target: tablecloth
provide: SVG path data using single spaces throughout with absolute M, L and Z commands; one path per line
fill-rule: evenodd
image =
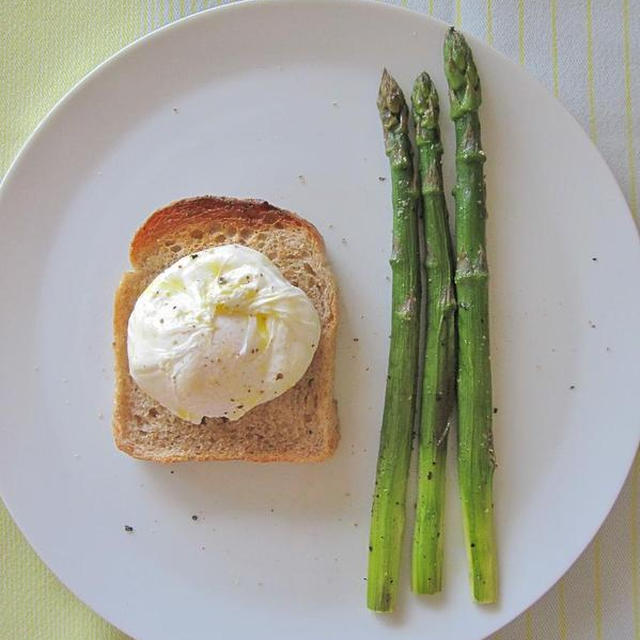
M 636 0 L 394 0 L 399 4 L 447 21 L 480 38 L 519 63 L 548 87 L 578 120 L 602 152 L 627 198 L 633 214 L 638 221 L 638 168 L 640 164 L 640 3 Z M 2 175 L 26 138 L 53 105 L 74 84 L 99 63 L 131 41 L 164 24 L 220 3 L 211 0 L 3 0 L 0 4 L 0 171 Z M 601 531 L 567 574 L 538 602 L 516 620 L 493 636 L 491 640 L 632 640 L 640 640 L 640 462 L 637 458 L 634 468 Z M 5 640 L 55 640 L 118 639 L 126 637 L 92 612 L 61 585 L 30 548 L 0 502 L 0 639 Z

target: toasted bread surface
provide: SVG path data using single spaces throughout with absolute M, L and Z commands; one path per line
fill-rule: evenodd
M 175 201 L 152 214 L 134 236 L 130 248 L 130 258 L 133 270 L 124 274 L 116 293 L 114 309 L 114 338 L 116 383 L 113 431 L 116 446 L 133 457 L 160 462 L 172 462 L 192 460 L 304 461 L 322 461 L 332 454 L 338 442 L 337 413 L 333 393 L 333 379 L 337 322 L 337 295 L 335 282 L 327 260 L 322 237 L 313 225 L 295 214 L 282 210 L 262 201 L 206 196 Z M 199 426 L 180 419 L 141 390 L 130 375 L 127 353 L 127 329 L 129 317 L 138 297 L 156 275 L 183 256 L 206 248 L 229 243 L 246 245 L 265 254 L 292 284 L 299 287 L 309 296 L 320 316 L 322 327 L 321 337 L 311 365 L 295 386 L 277 398 L 257 406 L 238 420 L 231 422 L 221 418 L 205 418 Z

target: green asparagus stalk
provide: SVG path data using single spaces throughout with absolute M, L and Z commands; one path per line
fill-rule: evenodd
M 444 42 L 444 67 L 449 86 L 450 112 L 455 125 L 456 139 L 456 185 L 454 190 L 456 209 L 456 268 L 455 279 L 458 302 L 458 431 L 457 465 L 467 553 L 469 561 L 471 585 L 474 599 L 482 603 L 496 602 L 498 582 L 493 516 L 493 476 L 495 465 L 492 431 L 492 414 L 488 303 L 488 273 L 485 243 L 485 224 L 486 214 L 483 166 L 485 156 L 482 149 L 478 111 L 481 101 L 480 83 L 470 48 L 461 34 L 451 28 Z
M 383 127 L 386 154 L 390 160 L 393 212 L 393 231 L 392 254 L 390 261 L 392 273 L 392 316 L 386 391 L 371 519 L 369 556 L 367 605 L 372 610 L 384 612 L 393 610 L 396 599 L 401 549 L 405 519 L 405 501 L 411 451 L 416 398 L 416 378 L 418 359 L 419 325 L 419 256 L 417 202 L 410 143 L 407 132 L 408 110 L 402 91 L 390 74 L 385 70 L 382 77 L 377 103 Z
M 444 196 L 441 161 L 443 151 L 439 131 L 439 101 L 436 89 L 427 73 L 421 73 L 415 82 L 412 95 L 412 102 L 418 152 L 426 250 L 426 289 L 424 293 L 427 300 L 426 331 L 418 453 L 418 494 L 412 558 L 412 589 L 417 593 L 432 594 L 441 591 L 442 585 L 444 505 L 445 501 L 447 439 L 448 425 L 455 398 L 456 337 L 455 326 L 455 296 L 453 280 L 453 260 L 446 205 Z

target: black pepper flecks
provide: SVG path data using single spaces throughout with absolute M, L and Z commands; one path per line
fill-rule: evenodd
M 134 532 L 134 528 L 132 526 L 128 525 L 124 525 L 124 530 L 129 533 L 130 533 Z
M 193 521 L 197 521 L 198 519 L 198 515 L 194 514 L 191 517 Z
M 191 254 L 191 258 L 194 259 L 195 259 L 199 256 L 198 255 L 196 252 L 195 254 Z
M 276 380 L 280 380 L 284 377 L 282 373 L 278 373 L 275 378 Z

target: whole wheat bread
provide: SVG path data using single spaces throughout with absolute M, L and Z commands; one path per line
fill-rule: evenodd
M 116 385 L 113 433 L 117 448 L 136 458 L 161 462 L 195 460 L 320 461 L 333 454 L 338 440 L 336 404 L 333 398 L 333 384 L 337 314 L 337 298 L 335 282 L 327 261 L 322 237 L 314 226 L 297 215 L 277 208 L 265 202 L 205 196 L 177 201 L 153 213 L 134 236 L 130 248 L 130 258 L 133 270 L 124 274 L 115 296 L 114 335 Z M 127 354 L 127 324 L 136 300 L 156 275 L 181 257 L 204 248 L 235 242 L 251 247 L 267 255 L 291 283 L 299 287 L 309 296 L 320 316 L 322 327 L 321 338 L 309 369 L 296 385 L 282 395 L 253 409 L 237 421 L 229 422 L 219 418 L 206 418 L 198 426 L 177 417 L 142 391 L 130 376 Z

